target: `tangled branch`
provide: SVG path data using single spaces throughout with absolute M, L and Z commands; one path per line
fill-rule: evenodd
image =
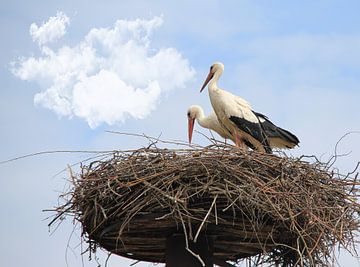
M 214 242 L 214 259 L 219 261 L 237 263 L 245 259 L 251 259 L 257 267 L 262 264 L 288 266 L 328 266 L 333 263 L 335 247 L 342 247 L 355 254 L 354 248 L 360 224 L 359 217 L 360 208 L 357 175 L 356 170 L 347 175 L 331 172 L 327 165 L 317 160 L 311 163 L 305 158 L 293 158 L 253 152 L 245 152 L 232 147 L 217 143 L 209 147 L 188 149 L 160 149 L 155 146 L 129 151 L 116 151 L 106 160 L 95 161 L 83 167 L 80 177 L 74 177 L 72 191 L 65 195 L 67 202 L 55 209 L 58 215 L 53 222 L 64 216 L 71 216 L 81 223 L 83 230 L 83 236 L 92 251 L 99 246 L 106 249 L 112 253 L 138 260 L 164 263 L 166 238 L 173 233 L 183 233 L 188 241 L 195 242 L 200 232 L 204 232 Z

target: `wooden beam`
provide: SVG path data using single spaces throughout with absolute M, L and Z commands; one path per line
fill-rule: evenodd
M 205 265 L 202 265 L 201 261 L 196 257 L 186 250 L 186 244 L 184 235 L 180 234 L 175 234 L 167 238 L 166 247 L 166 252 L 165 259 L 166 267 L 185 267 L 183 266 L 191 267 L 213 267 L 213 242 L 204 235 L 200 235 L 195 243 L 191 240 L 188 241 L 190 250 L 199 256 Z

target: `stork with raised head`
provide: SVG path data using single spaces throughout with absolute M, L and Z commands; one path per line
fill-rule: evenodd
M 208 75 L 200 91 L 201 93 L 208 83 L 209 94 L 211 103 L 218 120 L 223 128 L 232 133 L 235 138 L 235 142 L 238 147 L 245 148 L 247 143 L 250 143 L 256 150 L 269 153 L 272 152 L 267 132 L 271 133 L 271 137 L 275 139 L 285 141 L 285 147 L 293 147 L 299 143 L 299 141 L 296 136 L 287 131 L 276 126 L 265 116 L 259 113 L 253 111 L 250 105 L 247 101 L 224 90 L 218 87 L 217 83 L 224 70 L 224 65 L 221 63 L 214 63 L 211 67 Z
M 236 141 L 232 133 L 222 126 L 218 120 L 216 115 L 213 111 L 210 115 L 206 116 L 205 117 L 203 109 L 197 105 L 193 105 L 188 108 L 187 112 L 188 124 L 188 131 L 189 143 L 191 143 L 195 120 L 203 127 L 214 131 L 218 134 L 223 138 L 232 140 L 235 144 Z M 258 117 L 267 137 L 271 148 L 291 148 L 295 147 L 298 143 L 298 139 L 292 134 L 288 131 L 278 127 L 273 124 L 266 116 L 259 113 L 254 112 Z M 246 146 L 250 148 L 254 149 L 254 146 L 246 140 L 244 140 Z

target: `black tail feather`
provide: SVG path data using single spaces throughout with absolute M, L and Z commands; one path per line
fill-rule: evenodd
M 273 124 L 268 118 L 268 117 L 260 113 L 256 112 L 253 111 L 256 116 L 258 117 L 262 127 L 268 138 L 279 138 L 291 143 L 295 144 L 293 145 L 298 145 L 300 142 L 298 138 L 293 134 L 289 131 L 279 127 Z

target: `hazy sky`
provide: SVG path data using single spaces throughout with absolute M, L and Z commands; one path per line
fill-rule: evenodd
M 145 140 L 105 133 L 110 130 L 157 136 L 161 133 L 163 139 L 187 139 L 186 108 L 192 104 L 202 105 L 207 113 L 211 111 L 207 93 L 198 94 L 212 62 L 219 61 L 225 63 L 225 71 L 219 83 L 221 87 L 248 100 L 255 110 L 268 115 L 273 122 L 295 133 L 301 141 L 300 147 L 290 152 L 294 156 L 305 154 L 319 156 L 326 162 L 334 152 L 334 146 L 341 136 L 350 131 L 360 131 L 359 107 L 360 97 L 360 1 L 354 1 L 183 1 L 176 3 L 169 1 L 12 1 L 0 2 L 0 33 L 3 37 L 0 46 L 0 106 L 1 140 L 0 161 L 30 153 L 53 150 L 106 150 L 136 148 L 147 145 Z M 79 232 L 74 233 L 70 242 L 70 249 L 66 249 L 72 229 L 71 221 L 66 221 L 50 236 L 45 218 L 50 215 L 41 211 L 57 204 L 57 196 L 68 187 L 66 172 L 55 175 L 71 164 L 86 159 L 91 155 L 84 154 L 59 154 L 34 157 L 0 165 L 0 206 L 2 213 L 0 224 L 0 266 L 83 266 L 97 266 L 96 262 L 80 257 Z M 344 172 L 351 171 L 360 157 L 360 134 L 351 134 L 338 145 L 338 153 L 352 153 L 337 161 L 336 166 Z M 132 262 L 112 255 L 108 266 L 128 266 Z M 344 255 L 339 258 L 343 266 L 360 266 L 356 259 Z M 195 133 L 194 142 L 206 145 L 207 140 Z M 100 262 L 104 263 L 104 254 L 99 253 Z M 149 266 L 147 262 L 135 266 Z

